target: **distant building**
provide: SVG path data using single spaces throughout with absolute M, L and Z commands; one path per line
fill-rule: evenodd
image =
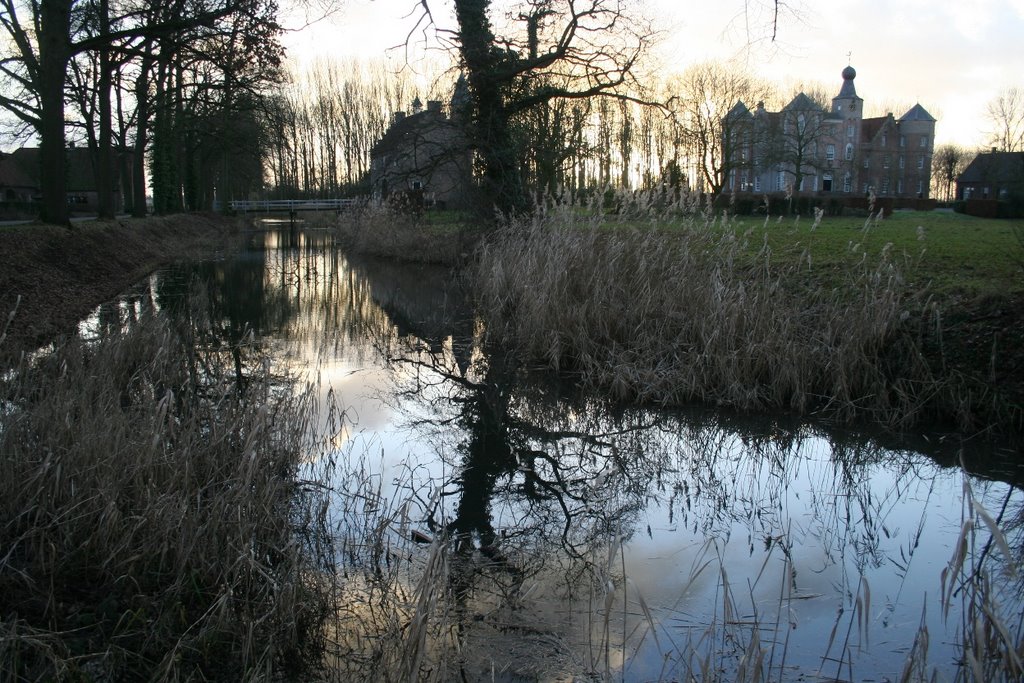
M 726 191 L 765 193 L 789 191 L 807 194 L 865 195 L 872 192 L 877 196 L 916 198 L 928 198 L 936 119 L 917 103 L 897 120 L 891 112 L 883 117 L 863 118 L 863 99 L 857 95 L 854 83 L 856 72 L 850 65 L 842 71 L 843 85 L 828 110 L 801 92 L 779 112 L 768 112 L 760 102 L 752 112 L 740 101 L 728 113 L 723 122 L 722 158 L 727 160 L 724 187 Z
M 1005 200 L 1013 198 L 1024 198 L 1024 152 L 993 152 L 979 154 L 965 169 L 957 179 L 956 199 L 996 199 Z
M 370 180 L 373 195 L 382 198 L 402 194 L 414 196 L 429 204 L 451 207 L 463 206 L 468 200 L 472 185 L 472 158 L 461 117 L 444 112 L 442 101 L 429 101 L 424 111 L 417 97 L 411 113 L 395 112 L 391 125 L 382 138 L 371 150 Z M 458 86 L 450 110 L 459 111 L 460 95 Z
M 0 201 L 11 203 L 27 203 L 38 200 L 40 193 L 40 152 L 39 148 L 25 147 L 8 154 L 0 154 Z M 90 149 L 72 147 L 66 150 L 67 196 L 71 211 L 94 212 L 98 209 L 98 195 L 96 185 L 95 160 Z M 124 196 L 119 169 L 130 169 L 132 153 L 127 150 L 115 155 L 114 186 L 114 211 L 122 211 L 124 207 Z M 123 177 L 127 179 L 127 171 Z

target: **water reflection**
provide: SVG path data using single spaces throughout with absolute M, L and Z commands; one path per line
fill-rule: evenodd
M 967 577 L 983 565 L 997 578 L 1024 560 L 1024 477 L 1013 455 L 982 444 L 825 429 L 795 420 L 749 418 L 706 410 L 672 412 L 619 407 L 599 397 L 580 395 L 490 346 L 457 285 L 445 270 L 348 257 L 324 233 L 267 233 L 250 250 L 225 262 L 186 265 L 160 273 L 118 304 L 100 310 L 86 326 L 98 331 L 157 310 L 174 309 L 191 283 L 201 281 L 210 293 L 205 315 L 223 341 L 249 340 L 270 350 L 280 368 L 319 378 L 325 399 L 338 397 L 346 419 L 342 421 L 328 399 L 319 425 L 330 425 L 327 456 L 353 464 L 339 482 L 339 550 L 350 585 L 366 591 L 390 571 L 398 578 L 387 588 L 401 605 L 410 603 L 425 574 L 436 573 L 429 596 L 401 614 L 411 625 L 427 603 L 449 620 L 450 667 L 471 678 L 502 671 L 506 679 L 605 675 L 628 680 L 674 680 L 693 670 L 735 677 L 754 651 L 773 678 L 897 679 L 904 670 L 922 623 L 930 634 L 929 664 L 951 678 L 959 658 L 960 606 L 953 604 L 945 618 L 939 596 L 963 601 L 968 583 L 947 590 L 940 577 L 961 543 L 977 539 Z M 1021 615 L 1019 579 L 990 585 L 1014 625 Z M 983 525 L 964 524 L 976 511 L 964 506 L 964 486 L 1006 538 L 1005 549 Z M 444 671 L 441 641 L 417 665 Z M 356 621 L 363 626 L 400 617 L 371 610 Z

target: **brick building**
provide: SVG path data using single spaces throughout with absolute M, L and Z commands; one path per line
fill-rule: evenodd
M 802 92 L 778 112 L 770 112 L 759 102 L 753 112 L 742 102 L 737 102 L 723 120 L 722 158 L 726 160 L 724 189 L 728 192 L 774 193 L 791 190 L 801 194 L 852 196 L 873 193 L 877 196 L 904 198 L 928 198 L 936 119 L 917 103 L 897 120 L 891 112 L 882 117 L 863 118 L 863 99 L 858 96 L 854 84 L 856 70 L 848 65 L 842 72 L 843 83 L 830 108 L 825 108 Z

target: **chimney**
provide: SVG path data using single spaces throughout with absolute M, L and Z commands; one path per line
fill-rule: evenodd
M 405 119 L 406 113 L 402 111 L 397 112 L 393 112 L 392 125 L 396 125 Z
M 442 102 L 439 100 L 428 100 L 427 105 L 427 111 L 437 113 L 441 113 L 441 108 Z

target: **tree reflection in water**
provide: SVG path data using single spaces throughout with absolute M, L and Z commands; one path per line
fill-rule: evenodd
M 1024 558 L 1024 480 L 1016 453 L 956 441 L 831 430 L 787 418 L 752 419 L 718 411 L 672 411 L 618 406 L 523 366 L 492 343 L 444 273 L 346 256 L 324 235 L 297 235 L 227 260 L 160 276 L 151 292 L 134 299 L 132 314 L 170 308 L 175 288 L 198 272 L 211 293 L 207 328 L 229 340 L 248 333 L 284 367 L 310 369 L 346 403 L 360 400 L 343 380 L 369 374 L 394 414 L 370 420 L 371 403 L 361 403 L 362 424 L 337 427 L 324 441 L 327 456 L 339 462 L 335 502 L 341 600 L 335 623 L 336 667 L 343 677 L 450 679 L 609 677 L 631 681 L 753 677 L 749 666 L 758 660 L 766 678 L 897 679 L 922 650 L 914 635 L 923 622 L 931 643 L 922 672 L 953 678 L 965 651 L 955 642 L 984 641 L 999 630 L 979 604 L 998 616 L 1019 647 L 1022 585 L 1008 572 Z M 974 509 L 961 506 L 963 481 L 1005 539 L 1007 551 Z M 959 547 L 968 548 L 962 563 L 939 578 Z M 96 324 L 114 326 L 119 312 L 107 308 Z M 992 667 L 998 647 L 979 659 Z
M 756 421 L 719 412 L 678 413 L 617 407 L 596 397 L 566 396 L 567 388 L 524 368 L 498 348 L 484 348 L 482 331 L 455 327 L 444 341 L 429 338 L 403 311 L 403 334 L 390 336 L 380 350 L 396 371 L 395 406 L 414 405 L 407 423 L 431 435 L 435 453 L 449 465 L 421 512 L 423 525 L 447 552 L 446 581 L 462 667 L 501 665 L 531 676 L 542 673 L 622 675 L 626 680 L 670 679 L 685 670 L 741 673 L 754 652 L 772 677 L 784 679 L 815 672 L 838 678 L 901 672 L 919 624 L 928 629 L 935 643 L 957 638 L 955 620 L 943 621 L 937 599 L 921 622 L 922 600 L 937 590 L 940 573 L 955 545 L 957 474 L 920 454 L 942 459 L 961 446 L 903 440 L 878 434 L 841 433 L 782 418 Z M 974 482 L 984 505 L 1021 500 L 1018 487 Z M 929 662 L 947 673 L 955 671 L 956 649 L 932 645 Z M 1020 616 L 1020 596 L 999 599 L 1011 618 Z M 1017 532 L 1011 564 L 1021 562 L 1022 535 Z

